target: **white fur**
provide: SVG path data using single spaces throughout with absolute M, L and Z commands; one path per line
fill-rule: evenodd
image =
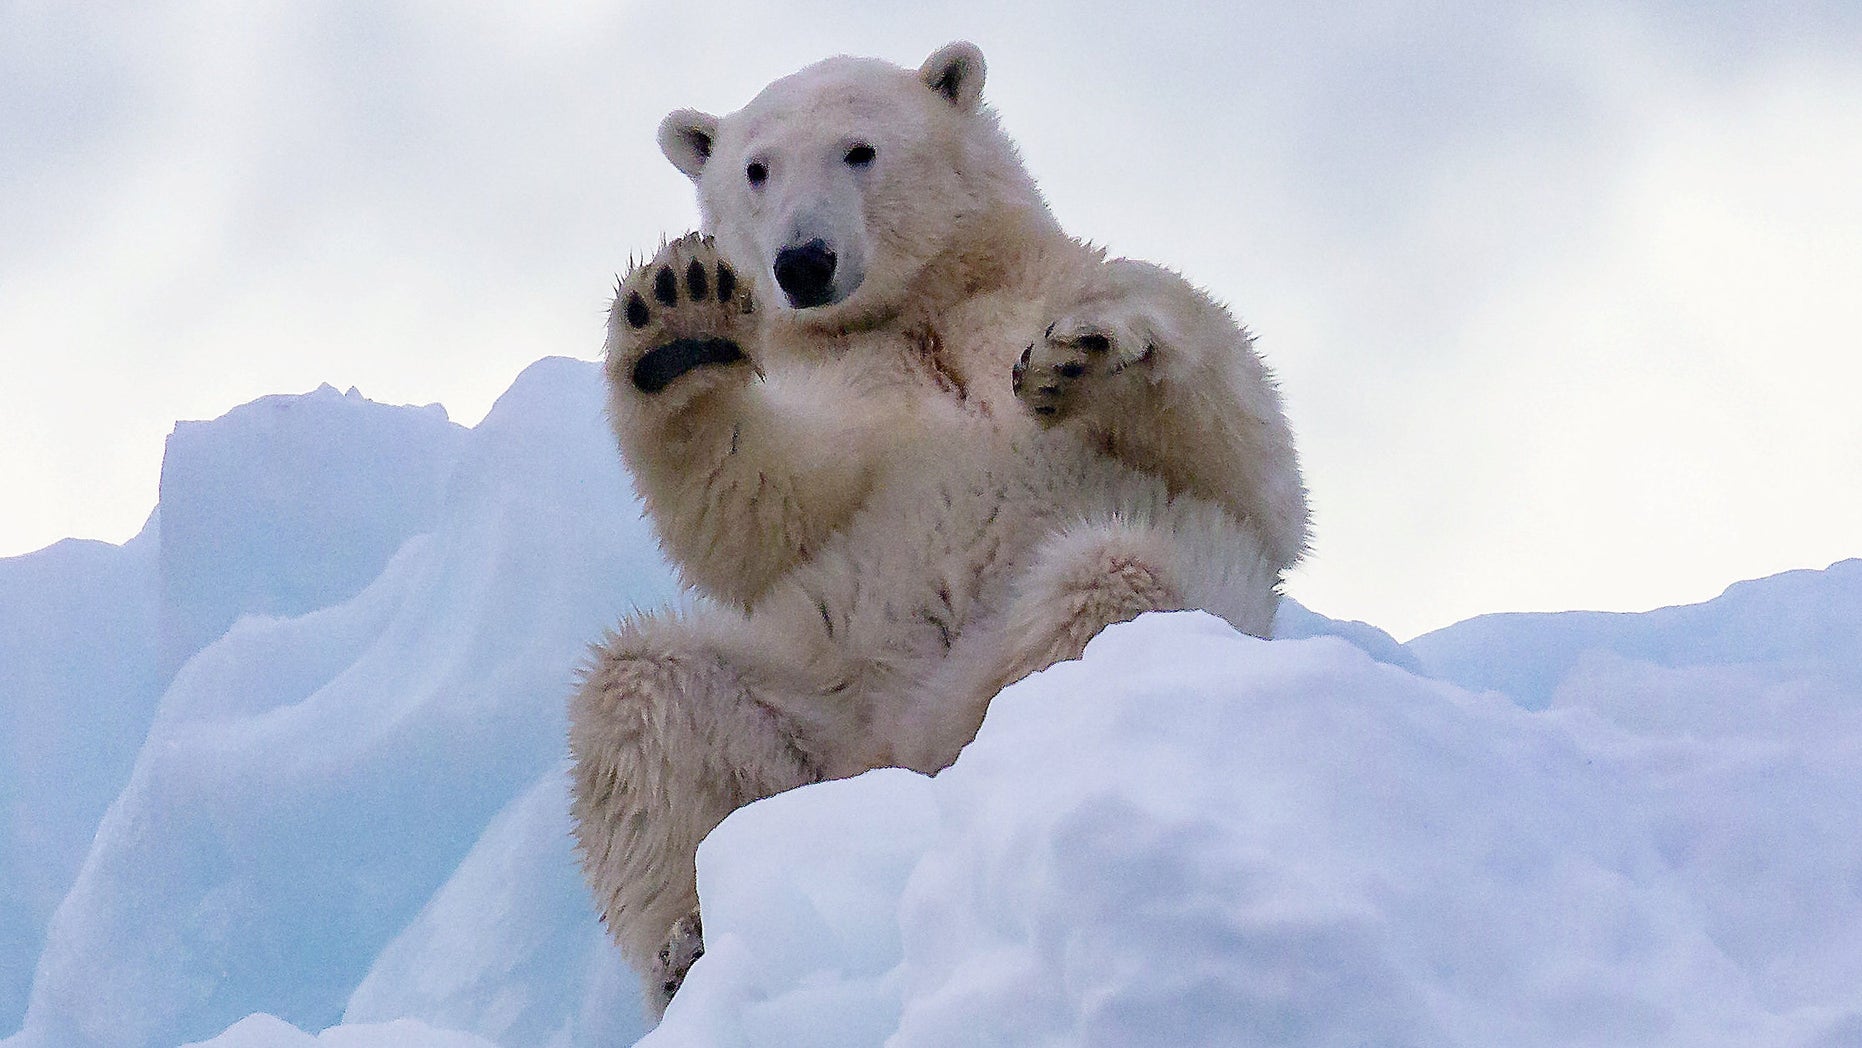
M 981 95 L 985 64 L 972 44 L 951 44 L 914 71 L 867 59 L 835 58 L 773 83 L 740 112 L 721 119 L 687 110 L 668 116 L 659 136 L 667 156 L 696 182 L 707 234 L 675 241 L 621 285 L 609 331 L 610 405 L 618 438 L 666 551 L 705 602 L 696 610 L 630 619 L 603 646 L 571 708 L 576 817 L 585 868 L 611 930 L 661 1008 L 683 974 L 660 949 L 696 904 L 691 860 L 699 839 L 736 806 L 807 781 L 896 764 L 934 773 L 956 758 L 1001 686 L 1078 652 L 1104 626 L 1153 609 L 1204 608 L 1259 636 L 1271 627 L 1279 576 L 1304 550 L 1308 516 L 1290 434 L 1270 375 L 1229 313 L 1171 271 L 1114 259 L 1060 231 Z M 748 359 L 698 368 L 650 395 L 630 377 L 642 353 L 676 338 L 730 339 Z M 832 302 L 793 310 L 775 280 L 777 254 L 816 238 L 837 256 Z M 658 269 L 714 271 L 719 252 L 745 286 L 727 303 L 684 295 L 670 308 L 652 298 Z M 625 318 L 635 298 L 653 313 L 640 327 Z M 867 165 L 847 159 L 862 144 L 875 152 Z M 745 174 L 752 162 L 767 174 L 758 187 Z

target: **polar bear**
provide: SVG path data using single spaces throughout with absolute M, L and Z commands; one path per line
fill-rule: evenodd
M 1174 273 L 1151 264 L 1115 258 L 1062 232 L 981 95 L 986 66 L 975 45 L 952 43 L 913 71 L 870 59 L 833 58 L 771 84 L 740 111 L 722 119 L 687 109 L 669 115 L 659 129 L 662 152 L 696 184 L 704 232 L 672 241 L 618 284 L 605 349 L 611 422 L 662 545 L 700 601 L 692 610 L 632 616 L 600 645 L 571 704 L 573 811 L 583 867 L 611 932 L 660 1013 L 702 947 L 693 865 L 698 842 L 735 807 L 802 784 L 895 764 L 933 774 L 954 760 L 1002 686 L 1079 652 L 1101 628 L 1151 610 L 1201 608 L 1263 637 L 1271 627 L 1280 576 L 1304 551 L 1309 519 L 1292 437 L 1272 378 L 1230 313 Z

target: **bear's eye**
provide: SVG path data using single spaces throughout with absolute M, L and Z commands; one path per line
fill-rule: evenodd
M 760 186 L 765 182 L 768 176 L 768 170 L 765 164 L 761 162 L 751 162 L 746 169 L 746 176 L 752 186 Z
M 844 158 L 845 162 L 850 166 L 857 167 L 866 167 L 874 161 L 876 154 L 875 149 L 869 145 L 863 144 L 858 144 L 849 149 Z

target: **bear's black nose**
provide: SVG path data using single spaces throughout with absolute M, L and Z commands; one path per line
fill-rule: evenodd
M 777 256 L 774 267 L 777 283 L 795 308 L 804 309 L 828 303 L 832 297 L 832 281 L 837 257 L 821 239 L 814 239 L 799 247 L 784 248 Z

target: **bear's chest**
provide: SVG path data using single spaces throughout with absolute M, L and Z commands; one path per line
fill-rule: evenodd
M 908 369 L 918 375 L 926 388 L 959 402 L 969 411 L 1001 421 L 1019 419 L 1026 411 L 1014 396 L 1011 383 L 1012 369 L 1022 350 L 1040 335 L 1041 302 L 1004 294 L 996 294 L 969 299 L 938 316 L 925 319 L 903 331 L 899 349 Z

